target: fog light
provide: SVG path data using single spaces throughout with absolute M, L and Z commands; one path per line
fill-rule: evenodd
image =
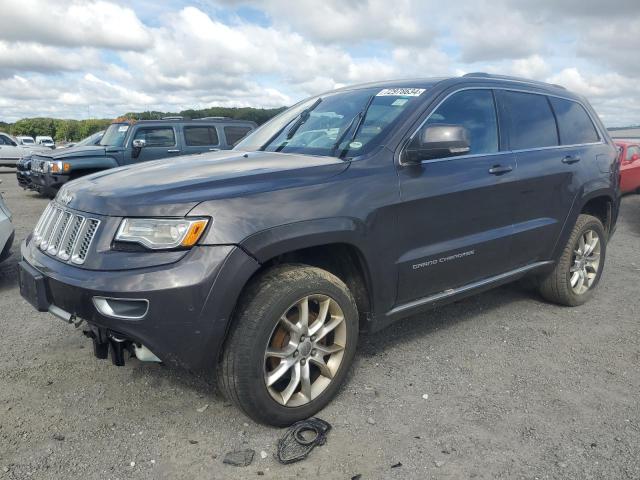
M 128 320 L 137 320 L 141 319 L 147 314 L 149 306 L 148 300 L 144 299 L 108 298 L 110 297 L 93 297 L 93 302 L 98 312 L 105 316 L 113 318 Z

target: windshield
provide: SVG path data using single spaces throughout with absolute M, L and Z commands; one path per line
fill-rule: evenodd
M 96 144 L 100 138 L 101 139 L 104 133 L 104 131 L 100 131 L 100 132 L 95 133 L 90 136 L 83 139 L 75 144 L 75 146 L 79 146 L 96 145 Z
M 24 144 L 34 144 L 34 140 L 30 138 L 22 138 L 21 141 Z
M 408 107 L 417 104 L 416 98 L 425 91 L 420 88 L 387 88 L 383 89 L 378 87 L 339 92 L 306 100 L 292 107 L 258 129 L 237 145 L 236 149 L 252 151 L 258 150 L 340 157 L 361 155 L 377 142 L 375 141 Z
M 103 146 L 108 146 L 119 147 L 123 146 L 127 133 L 129 129 L 129 124 L 124 124 L 114 123 L 109 126 L 105 132 L 103 137 L 99 144 Z

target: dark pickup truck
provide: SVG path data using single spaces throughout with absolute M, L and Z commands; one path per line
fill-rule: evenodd
M 274 425 L 286 425 L 313 415 L 334 397 L 352 364 L 360 331 L 375 331 L 396 320 L 529 275 L 545 299 L 567 307 L 583 304 L 595 294 L 604 268 L 608 240 L 615 229 L 620 199 L 618 151 L 588 101 L 556 85 L 475 73 L 460 78 L 409 80 L 355 86 L 305 99 L 256 130 L 233 149 L 127 167 L 90 176 L 65 185 L 22 245 L 21 294 L 39 311 L 49 312 L 71 323 L 84 319 L 97 356 L 122 366 L 126 350 L 141 360 L 159 361 L 214 375 L 226 397 L 253 418 Z
M 218 150 L 227 150 L 256 128 L 255 122 L 217 117 L 210 117 L 205 119 L 187 120 L 176 118 L 169 118 L 161 120 L 113 123 L 108 127 L 98 145 L 77 146 L 67 149 L 36 153 L 31 158 L 29 179 L 31 188 L 52 199 L 63 184 L 71 180 L 99 171 L 146 161 Z

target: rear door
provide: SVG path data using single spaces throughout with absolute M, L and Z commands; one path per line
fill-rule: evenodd
M 492 89 L 464 89 L 451 94 L 427 117 L 426 124 L 463 125 L 468 131 L 471 147 L 469 154 L 425 161 L 417 165 L 400 165 L 398 172 L 402 200 L 398 208 L 398 230 L 395 234 L 399 248 L 398 271 L 399 278 L 397 304 L 403 304 L 500 274 L 508 270 L 508 257 L 514 201 L 513 180 L 516 168 L 513 156 L 501 148 L 494 95 Z
M 518 167 L 516 176 L 518 191 L 515 205 L 514 234 L 511 253 L 511 261 L 514 268 L 549 259 L 580 188 L 579 172 L 582 162 L 595 165 L 596 161 L 593 143 L 600 143 L 598 133 L 585 110 L 578 102 L 538 93 L 504 90 L 498 95 L 510 149 L 514 151 Z
M 147 126 L 141 125 L 136 127 L 136 129 L 129 141 L 129 148 L 132 154 L 128 156 L 130 163 L 134 163 L 176 156 L 181 154 L 181 147 L 174 126 L 170 125 Z M 144 148 L 140 149 L 139 155 L 135 159 L 133 154 L 134 150 L 132 146 L 132 141 L 139 139 L 145 140 L 146 144 Z
M 220 141 L 217 129 L 214 125 L 183 125 L 183 135 L 184 139 L 183 144 L 183 150 L 184 154 L 192 154 L 210 151 L 215 151 L 220 150 Z
M 623 193 L 630 192 L 640 189 L 640 147 L 637 145 L 628 145 L 621 162 L 621 190 Z

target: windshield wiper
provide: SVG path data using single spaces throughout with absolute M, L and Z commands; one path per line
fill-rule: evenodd
M 355 128 L 351 136 L 349 144 L 355 139 L 366 117 L 366 115 L 376 95 L 372 95 L 367 101 L 363 109 L 354 116 L 345 129 L 342 134 L 338 137 L 336 141 L 332 147 L 330 155 L 331 153 L 332 157 L 339 146 L 340 146 L 355 123 Z M 348 147 L 345 147 L 340 153 L 338 157 L 341 158 L 348 151 Z
M 318 98 L 312 105 L 301 112 L 297 119 L 287 132 L 286 139 L 289 140 L 293 137 L 299 128 L 309 119 L 311 111 L 312 111 L 322 102 L 322 98 Z
M 274 140 L 278 138 L 287 127 L 291 126 L 287 132 L 286 140 L 290 140 L 298 129 L 307 121 L 312 110 L 313 110 L 322 102 L 322 98 L 318 98 L 312 105 L 303 110 L 300 114 L 285 125 L 274 134 L 269 139 L 259 150 L 265 150 Z M 276 152 L 281 150 L 287 145 L 284 143 L 277 148 Z

